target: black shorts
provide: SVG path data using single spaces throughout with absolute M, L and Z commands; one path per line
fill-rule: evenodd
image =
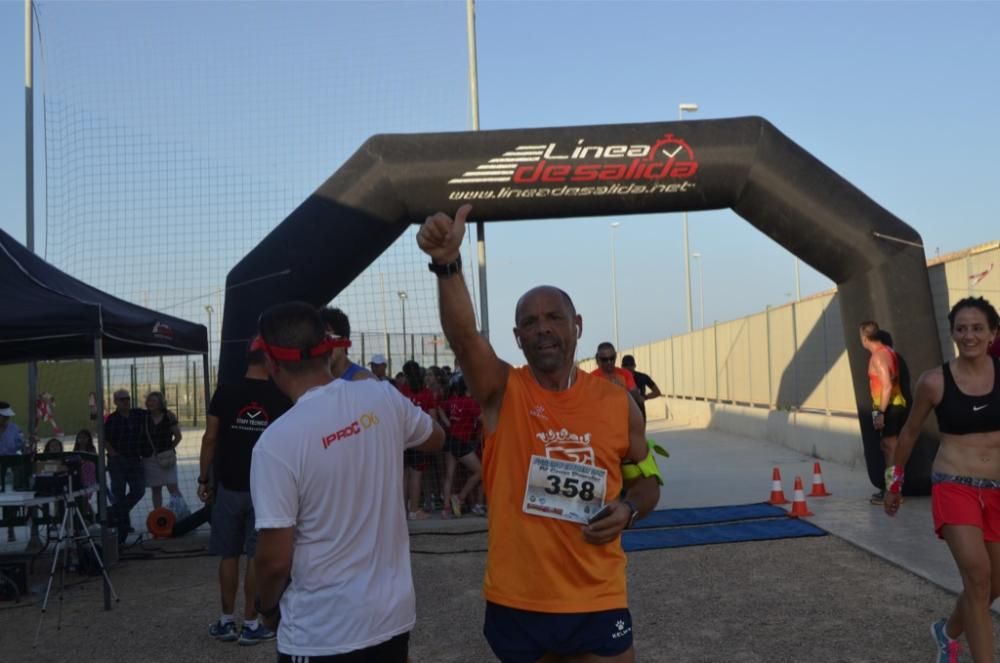
M 341 654 L 322 656 L 296 656 L 278 653 L 278 663 L 297 663 L 301 661 L 311 663 L 408 663 L 408 648 L 409 632 L 395 636 L 389 640 L 367 648 Z
M 898 437 L 904 424 L 905 424 L 909 411 L 906 406 L 890 405 L 884 414 L 884 426 L 880 433 L 881 438 L 894 437 Z
M 413 469 L 414 471 L 424 472 L 429 469 L 429 456 L 424 452 L 418 451 L 411 449 L 406 449 L 404 452 L 404 467 Z
M 628 650 L 633 644 L 631 615 L 628 608 L 588 613 L 545 613 L 520 610 L 487 602 L 483 633 L 493 652 L 502 663 L 534 663 L 549 653 L 561 656 L 592 654 L 605 657 L 616 656 Z
M 469 441 L 447 436 L 445 446 L 445 451 L 452 454 L 456 458 L 461 458 L 476 451 L 478 444 L 477 440 Z

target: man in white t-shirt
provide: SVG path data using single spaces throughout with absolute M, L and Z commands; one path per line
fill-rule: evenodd
M 352 381 L 333 380 L 329 367 L 330 351 L 341 340 L 327 336 L 319 316 L 313 307 L 299 302 L 274 306 L 261 316 L 260 331 L 272 380 L 296 404 L 263 432 L 254 449 L 251 470 L 251 492 L 259 535 L 256 553 L 259 611 L 269 629 L 277 627 L 279 663 L 306 659 L 312 663 L 357 662 L 406 663 L 409 636 L 416 618 L 406 519 L 401 492 L 404 448 L 437 451 L 445 441 L 442 429 L 388 383 L 371 380 Z

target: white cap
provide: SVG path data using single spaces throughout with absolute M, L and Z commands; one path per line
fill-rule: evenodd
M 387 360 L 384 354 L 374 354 L 371 358 L 369 365 L 382 365 L 387 364 Z

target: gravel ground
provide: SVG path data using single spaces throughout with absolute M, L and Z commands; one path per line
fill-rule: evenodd
M 820 537 L 639 552 L 630 555 L 629 575 L 637 654 L 640 661 L 701 662 L 893 662 L 930 661 L 934 657 L 927 625 L 952 607 L 953 595 L 834 537 Z M 100 583 L 92 580 L 66 588 L 62 605 L 62 628 L 57 630 L 59 601 L 54 597 L 44 618 L 40 647 L 31 649 L 39 616 L 40 599 L 26 608 L 0 602 L 0 659 L 6 663 L 64 661 L 214 662 L 275 660 L 273 643 L 249 648 L 208 640 L 206 627 L 219 611 L 213 557 L 165 558 L 161 555 L 150 560 L 127 560 L 113 569 L 113 581 L 122 599 L 111 612 L 103 612 Z M 414 663 L 493 661 L 481 634 L 483 604 L 479 589 L 484 563 L 485 534 L 475 533 L 452 536 L 415 535 L 412 539 L 414 573 L 418 599 L 418 624 L 413 634 L 411 650 Z M 167 544 L 175 549 L 198 550 L 205 542 L 190 537 Z M 41 585 L 46 578 L 40 562 L 32 584 Z

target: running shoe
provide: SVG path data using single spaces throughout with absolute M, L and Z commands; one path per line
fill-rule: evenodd
M 961 650 L 961 645 L 959 640 L 948 637 L 945 630 L 947 619 L 941 619 L 931 625 L 931 634 L 934 639 L 938 649 L 936 663 L 958 663 Z
M 269 629 L 262 624 L 258 624 L 257 629 L 251 629 L 245 625 L 242 628 L 239 636 L 238 645 L 251 646 L 267 641 L 275 639 L 276 635 L 275 632 Z
M 474 515 L 484 517 L 487 515 L 486 507 L 481 504 L 475 504 L 471 509 L 471 511 Z
M 212 624 L 209 629 L 210 636 L 220 641 L 227 642 L 236 641 L 239 637 L 235 622 L 222 623 L 221 620 Z
M 461 502 L 456 495 L 450 495 L 450 501 L 451 509 L 455 517 L 462 517 L 462 507 Z
M 428 513 L 422 510 L 418 510 L 416 511 L 408 513 L 408 519 L 413 521 L 420 520 L 425 520 L 431 517 Z
M 869 502 L 873 505 L 880 505 L 884 504 L 885 498 L 885 492 L 883 489 L 872 494 Z

